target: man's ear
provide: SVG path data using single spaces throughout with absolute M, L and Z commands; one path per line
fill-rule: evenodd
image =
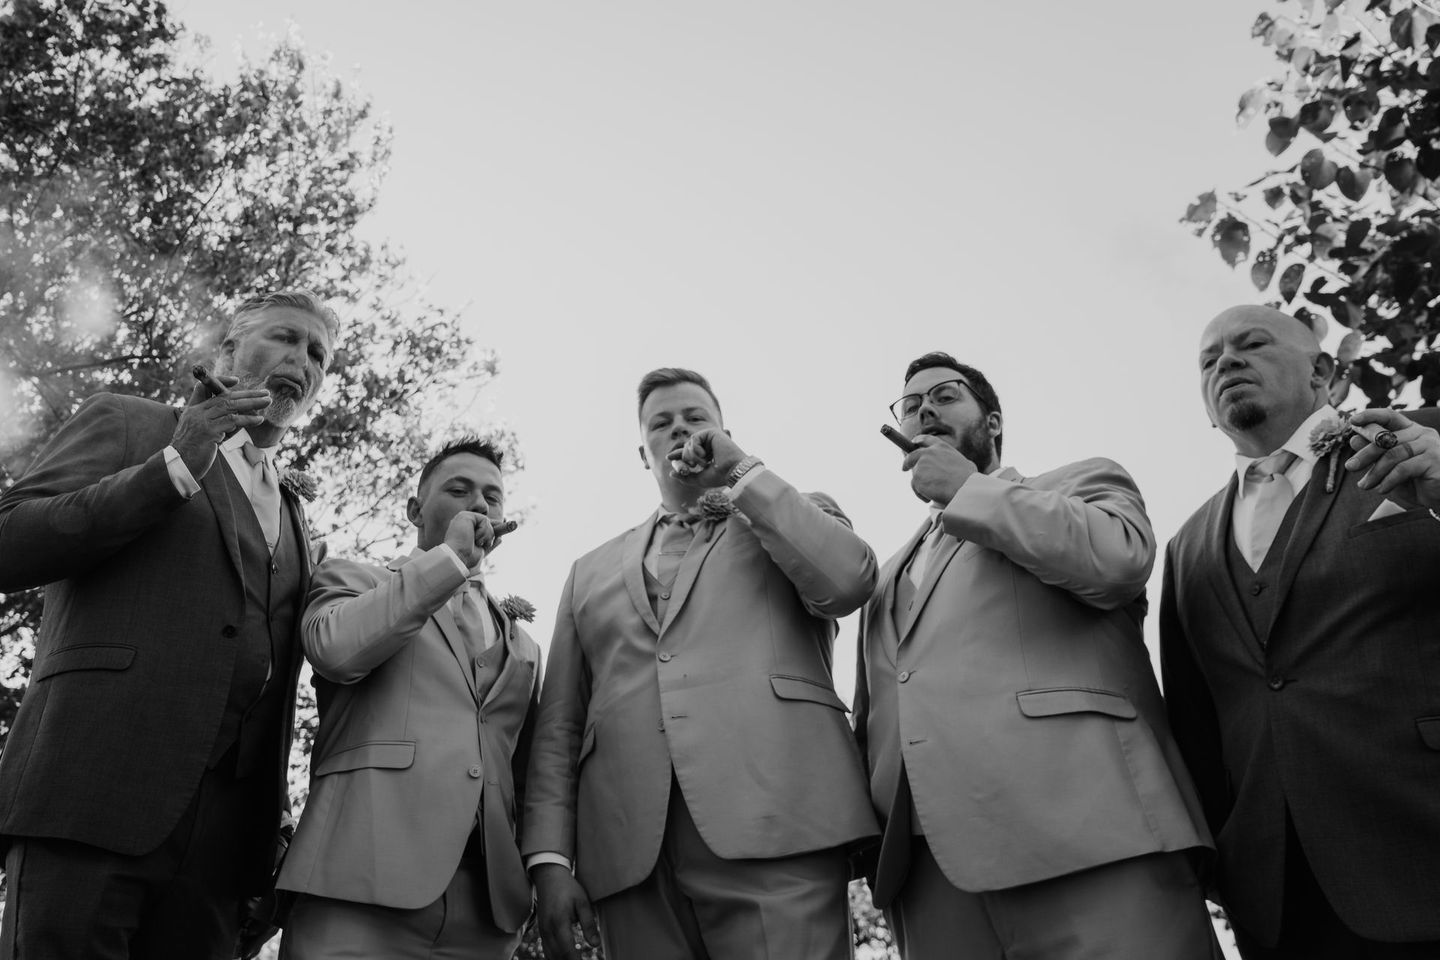
M 1312 385 L 1317 387 L 1328 388 L 1332 382 L 1337 371 L 1336 360 L 1327 353 L 1321 352 L 1314 358 L 1312 370 Z
M 991 411 L 987 416 L 986 421 L 988 430 L 991 437 L 999 436 L 1003 431 L 1003 417 L 1001 413 L 997 411 Z
M 645 446 L 642 444 L 636 447 L 643 465 L 647 472 L 651 467 L 647 451 Z
M 421 505 L 417 496 L 412 496 L 407 499 L 406 510 L 407 519 L 414 526 L 419 527 L 421 522 Z

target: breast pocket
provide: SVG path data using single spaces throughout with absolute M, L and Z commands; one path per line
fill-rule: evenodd
M 88 644 L 69 647 L 52 652 L 36 665 L 31 677 L 32 681 L 40 681 L 67 672 L 90 670 L 122 671 L 128 669 L 133 662 L 136 650 L 133 646 L 116 644 Z
M 406 769 L 413 765 L 416 745 L 414 741 L 368 741 L 340 749 L 325 758 L 315 766 L 314 773 L 317 777 L 340 772 L 369 768 L 392 769 Z

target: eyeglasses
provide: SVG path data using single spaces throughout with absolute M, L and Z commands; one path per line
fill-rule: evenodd
M 897 423 L 901 423 L 918 415 L 924 401 L 928 398 L 932 405 L 938 407 L 950 405 L 961 399 L 964 395 L 963 387 L 970 392 L 980 406 L 988 413 L 990 408 L 975 392 L 973 387 L 963 379 L 957 378 L 936 383 L 924 394 L 907 394 L 890 405 L 890 410 Z

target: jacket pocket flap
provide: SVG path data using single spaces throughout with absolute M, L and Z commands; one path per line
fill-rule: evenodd
M 126 645 L 85 644 L 54 651 L 32 671 L 32 680 L 41 680 L 60 673 L 79 670 L 126 670 L 131 664 L 135 655 L 135 647 Z
M 327 757 L 314 768 L 314 775 L 322 776 L 337 772 L 366 768 L 403 769 L 410 767 L 414 763 L 415 741 L 370 741 L 345 748 Z
M 1086 688 L 1055 688 L 1042 690 L 1020 691 L 1016 696 L 1021 712 L 1027 717 L 1042 717 L 1076 713 L 1097 713 L 1121 719 L 1134 719 L 1137 714 L 1135 707 L 1122 695 L 1108 691 Z
M 1416 726 L 1423 743 L 1430 749 L 1440 751 L 1440 716 L 1417 718 Z
M 805 678 L 781 675 L 771 675 L 772 689 L 778 697 L 791 700 L 803 700 L 818 703 L 844 712 L 848 709 L 831 687 Z

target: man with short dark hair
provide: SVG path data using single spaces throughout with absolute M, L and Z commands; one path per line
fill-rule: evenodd
M 1219 852 L 1214 884 L 1246 960 L 1404 960 L 1440 957 L 1440 594 L 1440 414 L 1433 410 L 1364 409 L 1346 422 L 1328 402 L 1334 364 L 1309 326 L 1270 307 L 1243 305 L 1219 313 L 1201 334 L 1198 365 L 1205 411 L 1235 445 L 1235 469 L 1226 485 L 1192 516 L 1168 545 L 1161 611 L 1161 657 L 1166 699 L 1175 734 L 1196 781 Z
M 851 955 L 847 886 L 849 847 L 877 832 L 864 792 L 864 772 L 830 673 L 836 619 L 858 608 L 874 586 L 874 556 L 829 496 L 799 492 L 740 448 L 723 427 L 719 403 L 704 376 L 676 367 L 648 373 L 639 387 L 640 458 L 659 488 L 661 508 L 642 523 L 575 562 L 560 603 L 531 764 L 523 847 L 537 887 L 540 930 L 548 957 L 577 958 L 571 924 L 578 921 L 592 944 L 602 939 L 608 960 L 792 958 L 843 960 Z
M 215 397 L 200 383 L 183 410 L 131 396 L 99 393 L 83 402 L 22 478 L 0 497 L 0 592 L 46 585 L 45 607 L 29 686 L 0 760 L 0 832 L 9 843 L 2 955 L 56 960 L 231 957 L 236 949 L 242 900 L 268 886 L 287 789 L 286 773 L 299 666 L 298 626 L 310 574 L 310 549 L 301 506 L 273 462 L 277 442 L 315 400 L 331 356 L 338 323 L 332 311 L 308 291 L 288 291 L 252 298 L 238 308 L 222 344 L 216 373 L 228 393 Z
M 530 912 L 531 890 L 519 855 L 515 829 L 539 684 L 539 648 L 515 622 L 517 610 L 495 602 L 484 588 L 480 565 L 497 543 L 505 510 L 500 451 L 488 442 L 468 438 L 447 445 L 424 465 L 406 514 L 418 532 L 416 548 L 383 568 L 332 557 L 317 568 L 303 627 L 304 650 L 315 671 L 320 723 L 311 759 L 311 793 L 277 886 L 300 893 L 287 924 L 281 954 L 287 960 L 325 960 L 362 956 L 427 959 L 440 956 L 509 960 Z
M 904 960 L 947 960 L 952 957 L 1024 957 L 1028 960 L 1206 960 L 1217 947 L 1189 854 L 1209 846 L 1195 795 L 1171 737 L 1140 629 L 1155 543 L 1141 498 L 1130 476 L 1116 463 L 1095 457 L 1030 478 L 1000 464 L 1003 416 L 996 393 L 981 372 L 943 353 L 929 353 L 908 365 L 902 397 L 891 408 L 901 432 L 918 446 L 903 461 L 913 493 L 930 505 L 930 516 L 880 572 L 879 587 L 863 613 L 855 705 L 856 731 L 869 760 L 871 797 L 885 829 L 871 886 L 876 904 L 885 909 Z

